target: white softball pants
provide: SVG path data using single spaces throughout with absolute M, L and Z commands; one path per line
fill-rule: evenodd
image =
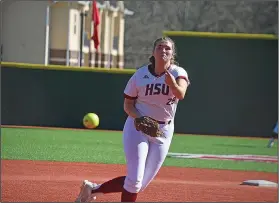
M 126 178 L 124 184 L 124 189 L 132 193 L 137 193 L 144 190 L 154 178 L 158 172 L 162 165 L 168 153 L 169 149 L 172 139 L 174 130 L 174 126 L 173 121 L 169 124 L 160 124 L 160 129 L 165 133 L 166 138 L 152 138 L 143 134 L 143 133 L 136 130 L 134 126 L 134 118 L 128 117 L 125 123 L 123 131 L 123 140 L 125 156 L 126 156 L 127 172 Z

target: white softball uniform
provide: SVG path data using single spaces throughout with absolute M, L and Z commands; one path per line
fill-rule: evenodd
M 164 161 L 168 152 L 171 142 L 174 130 L 174 119 L 178 102 L 179 101 L 174 95 L 169 87 L 165 82 L 165 73 L 160 76 L 156 76 L 151 66 L 147 65 L 138 69 L 129 80 L 124 91 L 124 95 L 126 99 L 136 99 L 135 107 L 142 115 L 151 117 L 160 123 L 160 128 L 166 137 L 158 138 L 153 138 L 145 135 L 141 132 L 137 131 L 134 126 L 134 120 L 132 117 L 128 117 L 125 123 L 123 131 L 123 138 L 124 150 L 126 158 L 127 168 L 127 175 L 125 181 L 124 187 L 128 192 L 135 193 L 144 190 L 147 186 L 154 178 L 158 172 Z M 186 80 L 188 84 L 190 84 L 187 72 L 181 67 L 174 65 L 170 65 L 169 72 L 176 78 L 182 78 Z

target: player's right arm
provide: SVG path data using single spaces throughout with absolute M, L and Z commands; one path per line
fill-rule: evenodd
M 137 100 L 133 100 L 131 99 L 125 98 L 124 103 L 124 111 L 131 117 L 136 118 L 141 117 L 141 115 L 137 109 L 135 107 L 135 101 Z
M 136 82 L 136 74 L 134 74 L 129 80 L 125 88 L 124 93 L 124 111 L 131 117 L 136 118 L 141 117 L 141 115 L 137 109 L 136 110 L 135 103 L 138 96 L 138 94 Z

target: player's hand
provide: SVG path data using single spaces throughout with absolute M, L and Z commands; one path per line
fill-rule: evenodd
M 176 83 L 175 77 L 168 71 L 170 70 L 166 70 L 165 75 L 165 83 L 169 86 L 171 87 L 175 85 Z

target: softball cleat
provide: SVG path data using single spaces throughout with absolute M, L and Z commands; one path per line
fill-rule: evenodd
M 80 192 L 75 202 L 89 202 L 96 199 L 96 198 L 97 197 L 93 196 L 92 192 L 93 188 L 97 186 L 97 184 L 95 183 L 93 183 L 87 180 L 84 180 L 80 188 Z

